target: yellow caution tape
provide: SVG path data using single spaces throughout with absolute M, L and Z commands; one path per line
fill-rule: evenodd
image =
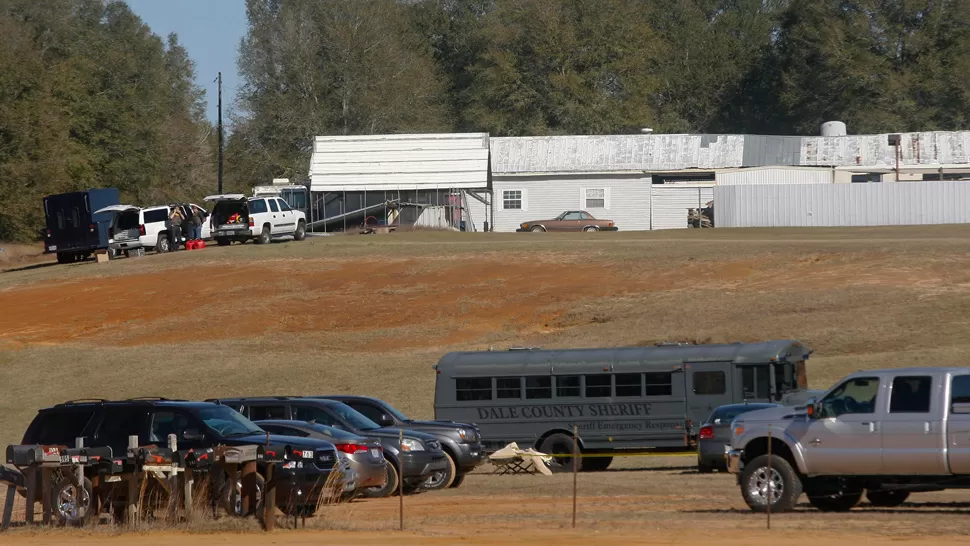
M 582 453 L 577 456 L 581 458 L 593 458 L 616 457 L 673 457 L 694 456 L 698 455 L 696 451 L 688 452 L 674 452 L 652 453 Z M 559 454 L 542 454 L 551 457 L 569 458 L 575 456 L 571 453 L 563 453 Z

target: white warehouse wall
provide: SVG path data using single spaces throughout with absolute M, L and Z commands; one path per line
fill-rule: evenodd
M 736 185 L 789 184 L 826 184 L 834 182 L 834 171 L 829 168 L 780 167 L 755 167 L 733 170 L 723 170 L 715 173 L 716 183 L 721 186 Z
M 494 205 L 494 232 L 514 232 L 522 222 L 551 219 L 568 210 L 587 210 L 593 217 L 613 220 L 620 231 L 650 230 L 650 194 L 651 178 L 643 173 L 636 174 L 582 175 L 494 176 L 492 180 Z M 584 198 L 585 190 L 602 190 L 605 195 L 605 206 L 601 208 L 587 206 Z M 507 192 L 521 192 L 521 209 L 505 209 Z

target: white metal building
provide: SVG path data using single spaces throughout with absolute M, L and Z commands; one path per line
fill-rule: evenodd
M 720 186 L 743 185 L 787 184 L 830 184 L 836 182 L 835 169 L 822 167 L 754 167 L 735 169 L 723 169 L 715 172 L 716 185 Z
M 319 136 L 315 138 L 309 173 L 312 206 L 311 227 L 336 230 L 365 223 L 412 224 L 436 227 L 457 227 L 464 222 L 469 230 L 481 230 L 487 218 L 489 138 L 487 133 L 461 134 L 406 134 L 351 136 Z

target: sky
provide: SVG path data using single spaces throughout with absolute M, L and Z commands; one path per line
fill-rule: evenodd
M 240 83 L 236 65 L 236 57 L 239 44 L 247 29 L 244 0 L 125 0 L 131 9 L 158 35 L 164 37 L 173 32 L 178 35 L 179 40 L 195 63 L 197 83 L 206 90 L 207 116 L 214 124 L 217 119 L 218 89 L 216 81 L 218 73 L 222 71 L 223 87 L 223 122 L 227 123 L 227 113 Z

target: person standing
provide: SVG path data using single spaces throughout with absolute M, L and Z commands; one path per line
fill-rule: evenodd
M 191 215 L 192 229 L 191 238 L 194 240 L 202 240 L 202 227 L 204 220 L 205 222 L 201 209 L 193 204 L 191 207 Z
M 180 208 L 176 206 L 172 208 L 172 210 L 169 216 L 169 251 L 171 252 L 179 250 L 179 245 L 182 235 L 182 228 L 184 221 Z

